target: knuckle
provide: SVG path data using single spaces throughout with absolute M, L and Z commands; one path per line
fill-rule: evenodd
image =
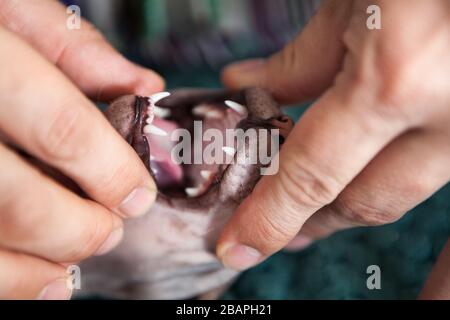
M 411 96 L 411 92 L 407 90 L 408 86 L 408 76 L 406 74 L 404 61 L 392 67 L 380 66 L 385 63 L 380 62 L 384 58 L 376 58 L 375 66 L 365 67 L 367 66 L 360 66 L 359 70 L 352 75 L 351 82 L 356 89 L 354 94 L 358 94 L 364 92 L 368 101 L 371 101 L 374 114 L 380 115 L 383 119 L 402 119 L 408 117 L 408 109 L 410 105 L 408 100 Z M 369 71 L 374 69 L 376 71 Z
M 64 38 L 59 39 L 55 45 L 54 55 L 50 58 L 57 66 L 63 65 L 66 61 L 66 59 L 70 59 L 74 53 L 79 53 L 79 48 L 84 47 L 91 46 L 96 43 L 103 43 L 104 39 L 101 33 L 94 25 L 87 21 L 83 19 L 83 26 L 80 33 L 76 33 L 78 34 L 74 37 Z
M 400 216 L 395 213 L 391 209 L 381 208 L 377 206 L 371 205 L 366 202 L 361 201 L 353 199 L 349 199 L 344 197 L 340 197 L 332 204 L 334 210 L 339 216 L 344 218 L 353 224 L 360 226 L 376 226 L 380 225 L 389 224 L 395 222 Z
M 319 208 L 332 202 L 336 197 L 339 191 L 339 184 L 337 180 L 330 175 L 326 174 L 322 171 L 317 166 L 313 165 L 303 158 L 300 159 L 297 152 L 292 152 L 290 158 L 292 159 L 286 159 L 286 163 L 293 164 L 286 167 L 280 168 L 279 176 L 279 180 L 283 190 L 291 200 L 299 204 L 308 208 Z
M 413 115 L 420 111 L 421 102 L 425 103 L 431 98 L 428 86 L 418 75 L 429 73 L 429 69 L 425 68 L 423 61 L 429 59 L 430 57 L 425 48 L 416 43 L 412 43 L 410 37 L 407 37 L 399 31 L 390 32 L 384 31 L 383 37 L 375 41 L 374 48 L 373 65 L 372 69 L 375 82 L 366 81 L 368 85 L 372 85 L 370 89 L 374 92 L 377 111 L 384 116 L 394 117 L 411 122 Z
M 48 123 L 48 127 L 41 130 L 37 123 L 35 128 L 37 140 L 38 151 L 47 159 L 53 159 L 57 161 L 72 160 L 82 158 L 88 151 L 88 144 L 90 136 L 90 130 L 86 130 L 84 112 L 82 107 L 67 106 L 59 109 Z
M 373 52 L 372 56 L 359 51 L 356 58 L 356 64 L 347 75 L 357 94 L 364 93 L 364 100 L 369 101 L 375 114 L 385 119 L 397 119 L 406 122 L 411 122 L 415 113 L 410 110 L 417 105 L 417 98 L 425 89 L 424 83 L 415 74 L 420 73 L 423 68 L 417 60 L 419 54 L 410 54 L 406 55 L 403 53 L 411 50 L 411 44 L 399 40 L 400 36 L 394 32 L 394 34 L 386 33 L 376 38 L 372 37 L 363 42 L 361 50 Z
M 292 219 L 283 216 L 283 219 L 277 218 L 274 219 L 271 215 L 266 213 L 268 210 L 261 211 L 262 208 L 258 211 L 264 213 L 255 222 L 253 227 L 250 231 L 250 239 L 259 239 L 259 240 L 256 246 L 260 252 L 267 255 L 272 253 L 285 245 L 297 232 L 297 228 L 292 227 L 296 225 L 290 223 Z
M 401 107 L 407 104 L 409 98 L 411 97 L 409 89 L 411 85 L 411 78 L 408 70 L 411 70 L 411 62 L 404 58 L 400 59 L 395 55 L 382 49 L 375 59 L 376 74 L 378 86 L 378 90 L 376 90 L 376 98 L 380 103 L 381 110 L 385 109 L 391 113 L 404 111 Z

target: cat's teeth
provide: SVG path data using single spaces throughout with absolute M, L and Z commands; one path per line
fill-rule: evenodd
M 150 160 L 153 161 L 156 159 L 154 156 L 150 155 Z
M 242 115 L 245 116 L 248 114 L 247 109 L 242 105 L 236 102 L 229 100 L 225 100 L 225 102 L 224 103 L 229 107 L 237 112 Z
M 152 116 L 148 116 L 146 120 L 147 125 L 148 124 L 151 124 L 153 121 L 154 117 Z
M 203 179 L 207 180 L 211 177 L 212 173 L 210 170 L 202 170 L 200 171 L 200 175 L 201 175 Z
M 155 104 L 162 99 L 166 98 L 166 97 L 170 96 L 170 93 L 168 92 L 158 92 L 160 93 L 156 93 L 150 96 L 149 97 L 149 101 L 151 104 Z
M 169 117 L 171 113 L 170 109 L 158 107 L 159 106 L 153 106 L 153 114 L 158 117 L 161 118 L 165 118 Z
M 227 155 L 234 156 L 236 152 L 235 148 L 231 147 L 224 146 L 226 147 L 222 147 L 222 149 Z
M 144 133 L 148 134 L 152 134 L 160 136 L 167 136 L 168 133 L 162 129 L 156 126 L 151 124 L 147 124 L 144 128 Z
M 201 104 L 192 109 L 192 113 L 197 116 L 212 119 L 219 119 L 223 118 L 223 114 L 221 111 L 207 105 Z
M 201 192 L 201 188 L 199 187 L 192 187 L 190 188 L 185 188 L 185 190 L 186 194 L 190 197 L 197 197 Z

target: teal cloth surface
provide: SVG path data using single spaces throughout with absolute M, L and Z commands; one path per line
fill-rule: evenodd
M 242 274 L 231 288 L 223 295 L 222 299 L 414 299 L 419 293 L 430 270 L 443 246 L 450 235 L 450 184 L 392 225 L 379 227 L 361 228 L 340 232 L 326 239 L 317 242 L 308 248 L 298 253 L 280 252 L 258 266 Z M 193 87 L 220 87 L 217 72 L 197 72 L 194 74 L 186 74 L 166 75 L 169 88 L 188 86 Z M 368 290 L 366 284 L 366 268 L 373 263 L 381 267 L 381 290 Z M 288 108 L 286 111 L 296 119 L 305 108 Z

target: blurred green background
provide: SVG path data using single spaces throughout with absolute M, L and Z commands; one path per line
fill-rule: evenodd
M 253 56 L 266 56 L 280 48 L 301 29 L 319 5 L 319 1 L 281 0 L 145 0 L 124 1 L 120 0 L 88 0 L 68 1 L 63 2 L 80 5 L 83 16 L 93 21 L 121 51 L 131 59 L 156 70 L 165 77 L 169 88 L 184 87 L 220 87 L 219 73 L 222 66 L 230 61 Z M 321 241 L 298 253 L 278 253 L 259 266 L 242 274 L 236 283 L 224 294 L 223 299 L 414 299 L 420 291 L 426 277 L 450 233 L 450 184 L 397 222 L 388 226 L 357 229 L 341 232 Z M 381 267 L 381 290 L 368 290 L 366 286 L 366 268 L 373 264 Z M 285 111 L 297 119 L 306 107 L 298 106 Z

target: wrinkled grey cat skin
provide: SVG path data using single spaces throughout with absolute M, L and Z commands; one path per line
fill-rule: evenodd
M 282 114 L 277 104 L 267 92 L 258 88 L 250 88 L 237 92 L 230 92 L 222 90 L 190 89 L 174 90 L 169 97 L 159 96 L 159 103 L 145 97 L 125 96 L 114 101 L 105 112 L 107 118 L 121 135 L 132 145 L 157 182 L 159 191 L 156 203 L 146 216 L 125 222 L 125 235 L 122 243 L 112 252 L 104 256 L 92 258 L 81 264 L 82 278 L 82 294 L 99 294 L 106 297 L 133 299 L 172 299 L 191 298 L 227 284 L 236 277 L 237 272 L 224 268 L 214 254 L 216 240 L 227 219 L 241 202 L 253 189 L 261 175 L 261 164 L 243 164 L 235 159 L 249 156 L 249 150 L 262 143 L 270 144 L 270 137 L 263 143 L 260 138 L 257 144 L 245 142 L 246 147 L 237 149 L 234 155 L 235 162 L 228 164 L 186 164 L 178 166 L 168 163 L 167 158 L 173 144 L 168 137 L 174 128 L 186 128 L 192 132 L 194 120 L 202 120 L 203 132 L 209 128 L 228 129 L 241 128 L 245 130 L 252 128 L 262 129 L 269 136 L 269 129 L 280 129 L 279 142 L 283 142 L 293 125 L 292 120 Z

